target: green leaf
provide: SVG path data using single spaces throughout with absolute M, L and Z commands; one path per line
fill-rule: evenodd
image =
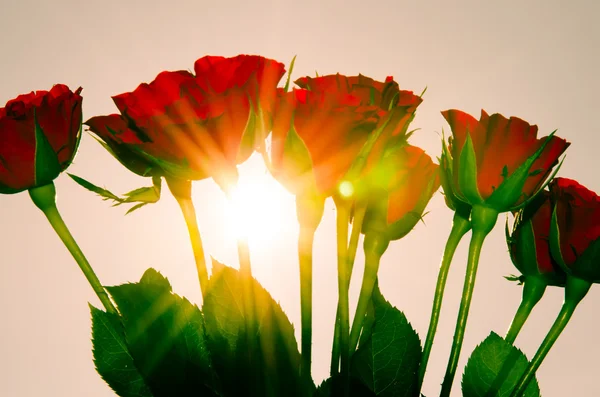
M 118 315 L 102 311 L 90 305 L 92 320 L 92 337 L 94 362 L 98 372 L 116 394 L 122 397 L 153 397 L 144 380 L 136 368 L 127 346 L 123 327 Z
M 344 396 L 342 379 L 341 375 L 337 375 L 326 380 L 319 386 L 314 395 L 314 397 L 376 397 L 376 394 L 372 391 L 363 383 L 353 377 L 350 378 L 349 396 Z
M 522 352 L 495 333 L 493 331 L 473 352 L 466 365 L 462 380 L 463 397 L 509 397 L 514 388 L 528 365 L 528 360 Z M 524 397 L 540 397 L 540 392 L 537 382 L 534 378 L 525 391 Z
M 477 162 L 476 156 L 472 140 L 470 134 L 467 132 L 466 140 L 459 157 L 460 161 L 459 170 L 453 170 L 453 172 L 458 172 L 458 182 L 462 193 L 471 205 L 481 204 L 483 201 L 478 189 Z
M 378 396 L 413 396 L 417 393 L 418 373 L 422 353 L 419 337 L 406 318 L 404 314 L 387 302 L 376 287 L 373 293 L 373 302 L 375 313 L 375 317 L 370 338 L 363 343 L 352 357 L 351 366 L 351 373 L 366 385 Z
M 34 162 L 35 178 L 34 178 L 36 187 L 48 184 L 54 180 L 59 175 L 62 170 L 56 153 L 49 142 L 37 119 L 37 117 L 34 109 L 35 141 L 35 153 Z
M 300 358 L 293 327 L 279 305 L 255 279 L 242 275 L 239 271 L 217 263 L 213 268 L 213 274 L 209 282 L 203 308 L 213 364 L 222 381 L 224 395 L 233 396 L 258 396 L 263 397 L 300 396 L 302 390 L 299 374 Z
M 149 269 L 145 273 L 139 283 L 133 283 L 107 288 L 116 303 L 121 314 L 128 346 L 135 365 L 155 397 L 192 396 L 217 396 L 215 378 L 211 368 L 209 353 L 204 336 L 204 322 L 202 314 L 198 308 L 185 299 L 173 294 L 168 280 L 153 269 Z

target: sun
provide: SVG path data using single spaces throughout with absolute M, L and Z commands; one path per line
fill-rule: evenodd
M 228 233 L 235 238 L 247 238 L 251 251 L 261 250 L 260 251 L 268 250 L 276 240 L 280 239 L 282 234 L 294 226 L 295 214 L 294 196 L 274 179 L 268 171 L 261 156 L 256 152 L 243 164 L 238 167 L 239 173 L 239 179 L 238 183 L 227 200 L 226 211 Z

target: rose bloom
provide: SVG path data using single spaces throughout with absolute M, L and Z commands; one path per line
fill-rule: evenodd
M 234 182 L 237 178 L 237 165 L 246 160 L 264 136 L 264 129 L 270 125 L 277 83 L 284 73 L 283 64 L 258 56 L 241 55 L 231 58 L 209 56 L 199 59 L 195 64 L 196 76 L 186 71 L 162 72 L 150 84 L 142 83 L 132 92 L 116 95 L 113 99 L 121 114 L 95 117 L 86 122 L 92 130 L 124 165 L 134 172 L 145 175 L 164 175 L 186 180 L 196 180 L 212 177 L 222 185 Z
M 379 82 L 365 76 L 346 76 L 338 74 L 313 78 L 309 77 L 300 78 L 296 82 L 301 88 L 288 93 L 280 92 L 277 110 L 273 127 L 271 156 L 273 164 L 272 171 L 275 177 L 296 194 L 315 194 L 323 196 L 333 195 L 345 177 L 373 133 L 381 127 L 380 138 L 371 150 L 369 159 L 378 157 L 375 153 L 381 154 L 383 146 L 378 143 L 388 136 L 400 140 L 406 140 L 406 129 L 421 99 L 408 91 L 400 91 L 396 82 L 389 76 L 385 82 Z
M 73 93 L 66 85 L 56 84 L 48 91 L 38 91 L 21 95 L 7 102 L 4 108 L 0 108 L 0 193 L 9 194 L 49 184 L 71 164 L 76 153 L 81 134 L 82 106 L 81 87 Z M 36 164 L 43 165 L 36 168 Z
M 553 167 L 558 163 L 558 159 L 570 144 L 557 136 L 537 138 L 538 127 L 516 117 L 506 118 L 500 114 L 489 115 L 482 109 L 480 121 L 459 110 L 448 110 L 441 113 L 452 129 L 450 148 L 452 160 L 452 191 L 462 200 L 471 205 L 484 205 L 501 212 L 513 210 L 537 192 L 551 173 Z M 535 160 L 536 152 L 545 145 Z

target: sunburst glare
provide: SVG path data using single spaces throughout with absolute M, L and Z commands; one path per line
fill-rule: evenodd
M 245 163 L 238 167 L 239 171 L 239 182 L 232 192 L 226 206 L 227 227 L 234 238 L 247 238 L 251 252 L 264 251 L 271 249 L 273 243 L 281 239 L 284 232 L 296 226 L 294 199 L 293 195 L 277 182 L 268 171 L 260 155 L 256 152 Z

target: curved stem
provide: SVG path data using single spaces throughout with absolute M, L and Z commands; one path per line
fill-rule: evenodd
M 340 371 L 343 378 L 343 385 L 344 395 L 348 395 L 349 389 L 349 292 L 347 287 L 349 283 L 349 278 L 347 262 L 348 242 L 349 210 L 345 203 L 340 203 L 336 205 L 337 207 L 337 217 L 336 221 L 337 237 L 338 275 L 338 291 L 339 297 L 338 306 L 340 309 L 340 331 L 339 335 L 340 355 L 341 362 L 340 367 Z
M 184 199 L 176 197 L 176 199 L 181 208 L 188 230 L 194 255 L 196 266 L 201 292 L 203 296 L 206 294 L 208 285 L 208 275 L 204 250 L 197 222 L 195 208 L 191 199 Z
M 472 235 L 469 249 L 469 253 L 466 273 L 462 297 L 450 355 L 442 386 L 440 397 L 449 397 L 456 371 L 462 345 L 464 338 L 469 310 L 475 283 L 478 264 L 482 246 L 486 237 L 493 228 L 496 222 L 498 214 L 494 209 L 481 206 L 474 206 L 472 209 L 471 221 L 472 227 Z
M 350 336 L 349 352 L 354 352 L 357 346 L 369 304 L 377 278 L 377 274 L 379 269 L 380 260 L 387 247 L 389 242 L 382 234 L 367 232 L 364 245 L 365 255 L 365 267 L 362 285 Z
M 505 338 L 506 341 L 513 345 L 520 331 L 530 314 L 532 310 L 542 297 L 546 289 L 547 285 L 545 281 L 542 278 L 533 276 L 526 276 L 523 285 L 523 290 L 522 299 L 509 329 Z
M 188 230 L 195 260 L 198 278 L 202 295 L 204 297 L 207 291 L 208 285 L 208 275 L 205 255 L 200 232 L 198 226 L 195 208 L 191 196 L 191 181 L 187 180 L 181 180 L 173 178 L 165 178 L 168 186 L 173 195 L 180 207 Z
M 117 313 L 116 309 L 85 256 L 78 245 L 61 216 L 56 206 L 56 192 L 54 184 L 50 184 L 30 189 L 29 192 L 31 198 L 34 203 L 45 215 L 53 228 L 57 234 L 74 258 L 91 286 L 108 313 Z
M 452 228 L 445 247 L 440 268 L 438 275 L 430 321 L 427 335 L 423 350 L 422 360 L 419 368 L 418 389 L 420 391 L 422 386 L 429 358 L 433 344 L 441 311 L 444 292 L 448 274 L 452 259 L 457 248 L 462 238 L 470 229 L 471 225 L 468 219 L 469 215 L 468 212 L 465 217 L 457 212 L 454 215 Z
M 363 223 L 367 208 L 367 204 L 365 201 L 361 201 L 356 204 L 348 249 L 348 271 L 351 279 L 352 273 Z M 330 372 L 331 376 L 338 372 L 340 356 L 341 351 L 339 342 L 340 328 L 340 313 L 341 309 L 338 304 L 336 315 L 336 320 L 334 338 L 334 343 L 332 351 L 331 366 Z M 348 288 L 349 288 L 350 279 L 349 278 Z
M 565 288 L 565 300 L 558 316 L 544 340 L 514 389 L 510 397 L 520 397 L 526 390 L 530 382 L 534 377 L 537 370 L 552 347 L 568 323 L 580 301 L 585 297 L 592 284 L 587 281 L 572 276 L 568 276 Z

